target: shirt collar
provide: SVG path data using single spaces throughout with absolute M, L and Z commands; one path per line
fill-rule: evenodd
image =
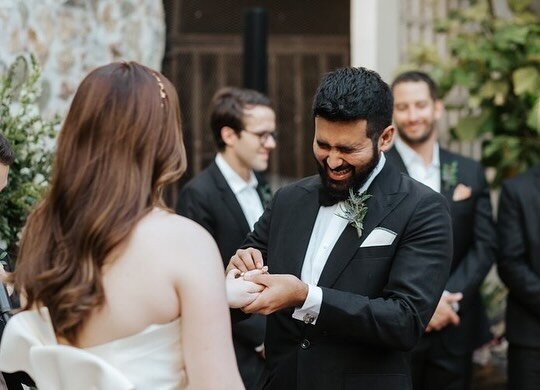
M 406 167 L 408 167 L 413 163 L 421 163 L 423 166 L 424 164 L 422 157 L 408 145 L 397 135 L 395 139 L 394 145 L 401 157 Z M 436 141 L 433 146 L 432 161 L 430 165 L 437 168 L 440 167 L 440 162 L 439 145 Z
M 365 183 L 362 186 L 358 191 L 358 193 L 362 193 L 368 189 L 370 185 L 377 176 L 380 173 L 384 166 L 386 161 L 386 158 L 383 152 L 381 152 L 379 161 L 375 168 L 373 169 Z
M 238 175 L 220 153 L 217 153 L 215 160 L 216 164 L 223 175 L 227 183 L 235 195 L 239 193 L 248 188 L 257 189 L 258 181 L 253 171 L 250 172 L 250 178 L 248 182 Z

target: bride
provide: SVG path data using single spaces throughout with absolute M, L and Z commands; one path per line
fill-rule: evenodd
M 162 74 L 133 62 L 122 62 L 103 66 L 91 72 L 79 86 L 59 136 L 51 186 L 44 199 L 29 217 L 22 237 L 17 267 L 12 279 L 25 299 L 23 311 L 11 318 L 2 340 L 0 354 L 0 370 L 10 372 L 20 370 L 28 372 L 40 390 L 81 388 L 118 389 L 239 389 L 243 387 L 235 362 L 221 259 L 215 243 L 203 228 L 187 219 L 176 215 L 165 207 L 162 197 L 163 186 L 175 182 L 185 170 L 186 160 L 182 138 L 178 100 L 174 87 Z M 258 287 L 229 275 L 227 282 L 237 290 L 234 306 L 244 306 L 257 296 Z

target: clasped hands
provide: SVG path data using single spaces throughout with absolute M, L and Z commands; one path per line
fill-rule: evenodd
M 309 286 L 294 276 L 286 274 L 270 274 L 267 267 L 263 266 L 263 259 L 260 251 L 252 248 L 238 250 L 229 263 L 226 270 L 227 274 L 226 284 L 228 301 L 231 308 L 240 308 L 246 313 L 257 313 L 267 315 L 284 308 L 302 306 L 307 296 Z

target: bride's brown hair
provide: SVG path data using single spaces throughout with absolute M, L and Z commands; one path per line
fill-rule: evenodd
M 56 155 L 50 190 L 29 217 L 23 232 L 14 279 L 17 289 L 26 296 L 25 310 L 38 306 L 48 307 L 56 333 L 76 345 L 78 333 L 93 311 L 104 304 L 105 298 L 102 280 L 102 268 L 106 260 L 110 261 L 112 253 L 125 241 L 138 221 L 157 206 L 164 207 L 162 192 L 165 185 L 176 181 L 186 169 L 186 160 L 181 130 L 179 105 L 175 89 L 164 76 L 140 64 L 123 62 L 111 64 L 95 69 L 80 84 L 58 138 Z

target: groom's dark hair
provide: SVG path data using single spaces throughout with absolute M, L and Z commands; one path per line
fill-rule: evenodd
M 367 135 L 373 142 L 377 141 L 384 129 L 392 123 L 393 98 L 390 88 L 381 78 L 378 73 L 362 67 L 351 67 L 338 69 L 325 75 L 321 81 L 315 95 L 312 108 L 313 118 L 320 117 L 333 122 L 347 122 L 361 120 L 367 120 Z

